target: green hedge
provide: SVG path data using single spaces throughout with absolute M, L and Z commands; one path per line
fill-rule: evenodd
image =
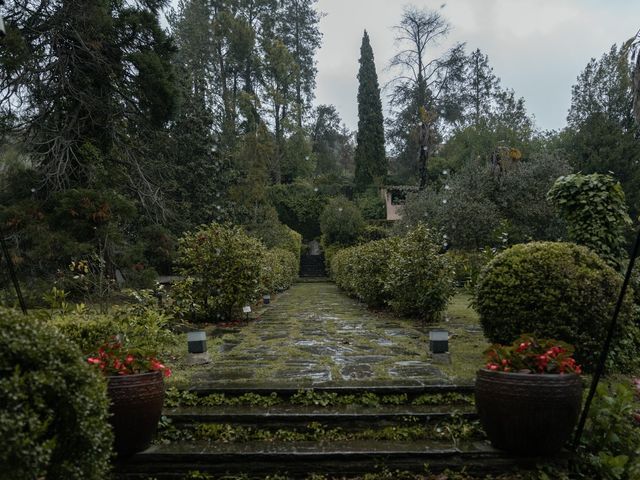
M 0 310 L 0 438 L 5 439 L 0 450 L 0 478 L 20 480 L 45 478 L 52 480 L 101 480 L 108 477 L 112 440 L 112 433 L 107 421 L 108 403 L 105 382 L 83 359 L 79 349 L 54 328 L 30 317 L 26 317 L 12 310 Z
M 475 307 L 480 316 L 483 329 L 488 339 L 493 342 L 509 344 L 522 333 L 531 333 L 543 338 L 555 338 L 576 345 L 576 359 L 588 369 L 593 367 L 599 355 L 622 283 L 622 277 L 588 248 L 569 243 L 536 242 L 516 245 L 495 257 L 480 276 L 474 300 Z M 632 370 L 638 363 L 640 332 L 633 319 L 632 291 L 627 297 L 622 309 L 609 367 L 619 371 Z
M 420 317 L 430 321 L 437 320 L 445 309 L 454 292 L 453 277 L 453 268 L 447 256 L 441 253 L 442 248 L 438 240 L 438 236 L 424 225 L 419 224 L 400 239 L 397 250 L 391 252 L 388 267 L 388 276 L 385 286 L 391 297 L 389 304 L 398 313 Z
M 266 254 L 266 249 L 260 241 L 248 236 L 240 227 L 213 223 L 184 235 L 179 241 L 178 256 L 179 265 L 178 272 L 184 279 L 174 284 L 174 291 L 179 305 L 194 305 L 198 311 L 203 312 L 207 320 L 225 320 L 240 316 L 242 307 L 255 301 L 259 296 L 261 290 L 262 268 L 262 259 Z
M 178 311 L 184 313 L 193 306 L 208 320 L 223 320 L 240 317 L 242 306 L 256 302 L 261 294 L 288 289 L 297 276 L 299 265 L 299 257 L 294 254 L 293 249 L 276 248 L 269 250 L 258 240 L 247 235 L 243 229 L 239 227 L 214 223 L 208 226 L 202 226 L 196 231 L 185 235 L 179 242 L 180 273 L 184 278 L 174 285 L 175 306 Z M 286 233 L 298 252 L 300 236 L 288 229 Z
M 298 276 L 299 264 L 299 257 L 297 257 L 290 251 L 276 248 L 267 251 L 264 257 L 263 266 L 263 277 L 262 279 L 263 293 L 269 293 L 278 292 L 286 290 L 291 286 Z
M 341 250 L 334 255 L 331 265 L 331 272 L 338 286 L 357 298 L 371 306 L 381 306 L 390 300 L 389 292 L 384 288 L 388 277 L 388 260 L 392 252 L 397 251 L 399 243 L 397 236 L 391 238 L 374 241 Z
M 419 225 L 403 237 L 394 237 L 370 242 L 353 247 L 343 249 L 334 254 L 331 263 L 331 272 L 336 283 L 350 294 L 372 306 L 388 305 L 399 313 L 434 321 L 444 311 L 453 292 L 453 270 L 447 257 L 440 252 L 441 248 L 436 241 L 435 235 L 424 225 Z

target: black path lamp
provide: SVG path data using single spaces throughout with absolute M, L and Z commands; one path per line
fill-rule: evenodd
M 606 360 L 608 356 L 613 338 L 617 325 L 618 318 L 631 278 L 636 259 L 640 251 L 640 227 L 639 229 L 619 296 L 610 322 L 608 331 L 590 387 L 589 391 L 575 434 L 573 446 L 574 450 L 578 449 L 585 426 L 591 404 L 596 392 L 597 386 L 604 371 Z M 635 66 L 633 73 L 634 92 L 633 107 L 637 127 L 640 128 L 640 30 L 634 38 L 627 43 L 628 48 L 635 48 Z

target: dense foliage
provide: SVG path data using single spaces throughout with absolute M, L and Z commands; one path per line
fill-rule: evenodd
M 514 246 L 494 258 L 485 269 L 478 282 L 474 304 L 480 316 L 482 327 L 488 339 L 493 342 L 507 344 L 513 341 L 523 333 L 532 333 L 539 337 L 554 338 L 576 345 L 576 359 L 587 369 L 592 368 L 599 355 L 622 282 L 622 277 L 594 253 L 586 248 L 568 243 L 535 242 Z M 627 297 L 619 318 L 619 327 L 614 338 L 614 346 L 608 365 L 612 370 L 629 371 L 636 367 L 640 345 L 640 331 L 635 324 L 631 299 Z
M 186 234 L 179 240 L 179 271 L 183 278 L 175 287 L 177 297 L 181 303 L 192 303 L 210 319 L 229 319 L 239 315 L 243 306 L 251 303 L 257 299 L 260 292 L 261 266 L 260 259 L 266 254 L 266 249 L 260 241 L 246 235 L 239 227 L 222 225 L 214 223 Z
M 610 176 L 598 174 L 585 175 L 581 174 L 574 174 L 558 178 L 548 194 L 549 198 L 558 210 L 560 215 L 566 222 L 568 230 L 568 239 L 574 242 L 591 248 L 615 268 L 621 268 L 622 260 L 626 255 L 625 248 L 625 230 L 632 222 L 628 214 L 623 190 L 620 184 Z
M 274 248 L 266 252 L 262 260 L 263 274 L 261 282 L 262 290 L 265 294 L 287 290 L 293 283 L 298 276 L 299 264 L 299 255 L 295 255 L 290 251 L 278 248 Z
M 186 234 L 179 240 L 179 271 L 183 278 L 174 287 L 177 310 L 183 314 L 191 311 L 202 314 L 207 321 L 238 318 L 243 306 L 252 304 L 262 294 L 288 289 L 297 276 L 300 255 L 281 248 L 267 249 L 262 242 L 246 234 L 240 227 L 213 223 Z M 289 235 L 290 231 L 284 231 L 285 235 Z
M 428 320 L 436 320 L 444 310 L 453 292 L 453 270 L 447 257 L 443 254 L 434 234 L 422 224 L 401 237 L 394 237 L 370 242 L 341 250 L 336 253 L 331 262 L 332 275 L 337 284 L 346 291 L 371 306 L 389 306 L 399 313 L 418 317 Z
M 365 227 L 365 223 L 361 213 L 357 206 L 352 202 L 344 198 L 338 197 L 330 200 L 324 208 L 320 217 L 320 225 L 323 242 L 327 245 L 339 245 L 346 246 L 355 244 Z
M 631 78 L 632 66 L 629 61 L 628 45 L 614 45 L 599 58 L 592 58 L 577 78 L 577 82 L 572 88 L 572 97 L 570 109 L 567 116 L 567 127 L 555 142 L 565 158 L 567 158 L 575 170 L 587 174 L 596 173 L 613 175 L 621 184 L 628 197 L 628 201 L 634 216 L 638 211 L 640 204 L 638 181 L 640 170 L 640 144 L 636 137 L 637 127 L 633 114 L 633 86 Z
M 425 226 L 419 224 L 402 237 L 396 251 L 391 252 L 388 265 L 388 277 L 386 282 L 385 289 L 391 292 L 390 306 L 399 313 L 420 317 L 432 321 L 437 319 L 446 308 L 449 300 L 453 294 L 453 270 L 449 261 L 442 251 L 442 246 L 436 234 Z
M 117 336 L 131 348 L 152 354 L 156 354 L 174 341 L 173 336 L 170 330 L 171 318 L 155 307 L 156 299 L 149 294 L 135 293 L 139 300 L 131 306 L 114 308 L 107 314 L 98 314 L 87 310 L 75 311 L 59 311 L 52 314 L 51 323 L 68 338 L 76 344 L 84 355 L 94 352 L 102 343 Z
M 310 240 L 320 235 L 320 229 L 319 218 L 327 202 L 327 197 L 316 187 L 307 182 L 297 182 L 287 185 L 278 185 L 274 186 L 269 189 L 269 198 L 277 211 L 280 221 L 302 235 L 303 239 Z
M 389 292 L 384 288 L 388 275 L 388 262 L 390 254 L 398 248 L 399 238 L 394 237 L 373 241 L 340 250 L 331 261 L 331 270 L 332 276 L 338 286 L 370 306 L 384 306 L 390 298 Z
M 631 480 L 640 477 L 640 425 L 635 417 L 637 413 L 637 394 L 631 386 L 625 383 L 615 383 L 608 385 L 602 382 L 598 387 L 589 414 L 580 446 L 578 450 L 579 460 L 575 465 L 582 478 L 597 478 L 605 480 Z
M 561 221 L 555 216 L 553 207 L 546 199 L 547 193 L 559 176 L 569 173 L 569 168 L 566 162 L 559 158 L 545 154 L 527 159 L 510 162 L 499 169 L 489 163 L 471 161 L 455 172 L 448 171 L 442 180 L 440 188 L 429 189 L 409 195 L 403 209 L 402 223 L 410 226 L 424 221 L 446 234 L 449 246 L 457 249 L 478 250 L 488 246 L 498 247 L 530 240 L 554 240 L 562 236 L 564 230 Z
M 101 480 L 107 477 L 111 452 L 112 434 L 107 421 L 108 402 L 105 383 L 95 371 L 83 360 L 79 349 L 52 327 L 11 310 L 0 310 L 0 435 L 5 440 L 0 451 L 0 477 L 21 480 L 40 478 L 55 480 Z

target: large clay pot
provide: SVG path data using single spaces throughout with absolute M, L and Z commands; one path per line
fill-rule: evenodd
M 113 426 L 115 438 L 114 447 L 118 456 L 123 457 L 131 455 L 147 448 L 151 442 L 161 416 L 164 398 L 164 385 L 163 376 L 161 371 L 128 375 L 108 376 L 108 393 L 111 402 L 110 409 L 110 422 Z
M 497 448 L 521 455 L 541 455 L 558 453 L 569 439 L 577 421 L 580 412 L 582 396 L 582 382 L 577 374 L 534 374 L 501 372 L 482 369 L 477 372 L 475 392 L 476 406 L 482 425 L 493 445 Z

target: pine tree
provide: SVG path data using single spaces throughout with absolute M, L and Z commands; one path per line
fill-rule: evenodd
M 356 190 L 362 191 L 374 183 L 383 181 L 387 173 L 388 166 L 385 151 L 382 106 L 380 96 L 380 90 L 375 65 L 373 52 L 370 43 L 368 34 L 365 30 L 361 48 L 360 67 L 358 75 L 359 84 L 358 95 L 358 112 L 359 116 L 357 138 L 357 144 L 355 154 L 355 178 Z

